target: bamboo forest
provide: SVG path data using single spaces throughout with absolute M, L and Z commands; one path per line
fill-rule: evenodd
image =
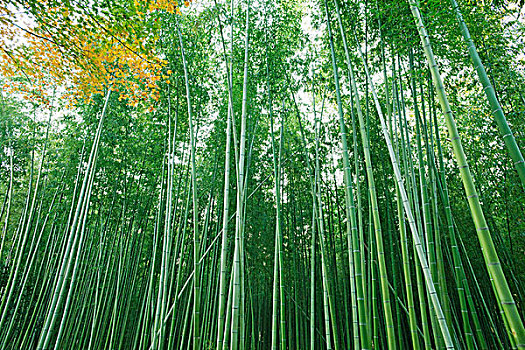
M 2 0 L 0 12 L 0 349 L 278 350 L 411 349 L 525 349 L 525 0 L 202 0 Z

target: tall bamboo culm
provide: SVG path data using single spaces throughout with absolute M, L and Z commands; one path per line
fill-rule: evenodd
M 463 148 L 453 115 L 445 91 L 442 80 L 432 49 L 429 37 L 422 19 L 418 2 L 410 0 L 410 6 L 420 37 L 424 51 L 432 76 L 433 81 L 445 120 L 453 150 L 460 172 L 467 198 L 482 250 L 486 266 L 492 281 L 492 286 L 497 299 L 504 314 L 504 318 L 509 327 L 509 338 L 518 347 L 525 347 L 525 330 L 513 297 L 504 274 L 484 215 Z

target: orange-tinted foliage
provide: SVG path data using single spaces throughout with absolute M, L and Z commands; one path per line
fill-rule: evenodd
M 101 9 L 97 11 L 78 8 L 48 0 L 42 0 L 29 11 L 33 16 L 21 17 L 19 13 L 28 9 L 19 9 L 13 10 L 13 6 L 0 6 L 0 73 L 3 78 L 2 91 L 7 93 L 20 92 L 27 99 L 31 99 L 38 103 L 47 104 L 49 93 L 61 90 L 63 99 L 71 106 L 81 100 L 88 100 L 94 95 L 109 87 L 120 90 L 120 99 L 124 99 L 131 105 L 136 105 L 142 101 L 152 99 L 159 100 L 159 80 L 168 78 L 171 72 L 165 69 L 167 62 L 161 58 L 155 50 L 161 29 L 156 18 L 157 12 L 180 13 L 178 2 L 166 0 L 135 0 L 122 9 Z M 186 7 L 190 3 L 185 1 Z

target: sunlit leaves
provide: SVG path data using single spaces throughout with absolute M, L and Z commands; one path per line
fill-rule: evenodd
M 92 7 L 86 8 L 79 3 L 75 4 L 50 0 L 21 2 L 13 0 L 8 7 L 0 7 L 0 47 L 2 51 L 0 61 L 0 74 L 9 81 L 2 87 L 7 93 L 18 92 L 30 99 L 35 99 L 42 103 L 46 103 L 46 95 L 58 88 L 63 92 L 64 100 L 71 106 L 82 100 L 88 101 L 95 95 L 110 87 L 120 92 L 120 99 L 136 106 L 143 100 L 159 100 L 159 81 L 171 74 L 165 72 L 166 61 L 159 57 L 158 47 L 160 26 L 158 18 L 161 12 L 180 13 L 177 1 L 159 0 L 154 1 L 136 0 L 132 2 L 108 1 L 95 1 Z M 20 11 L 12 11 L 8 8 L 15 8 Z M 186 1 L 184 5 L 188 7 L 190 2 Z M 23 15 L 16 14 L 23 11 Z

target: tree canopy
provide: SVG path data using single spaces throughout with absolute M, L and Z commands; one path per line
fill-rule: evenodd
M 183 349 L 518 349 L 524 347 L 525 211 L 525 6 L 523 1 L 244 0 L 221 1 L 121 0 L 6 0 L 0 7 L 0 349 Z

